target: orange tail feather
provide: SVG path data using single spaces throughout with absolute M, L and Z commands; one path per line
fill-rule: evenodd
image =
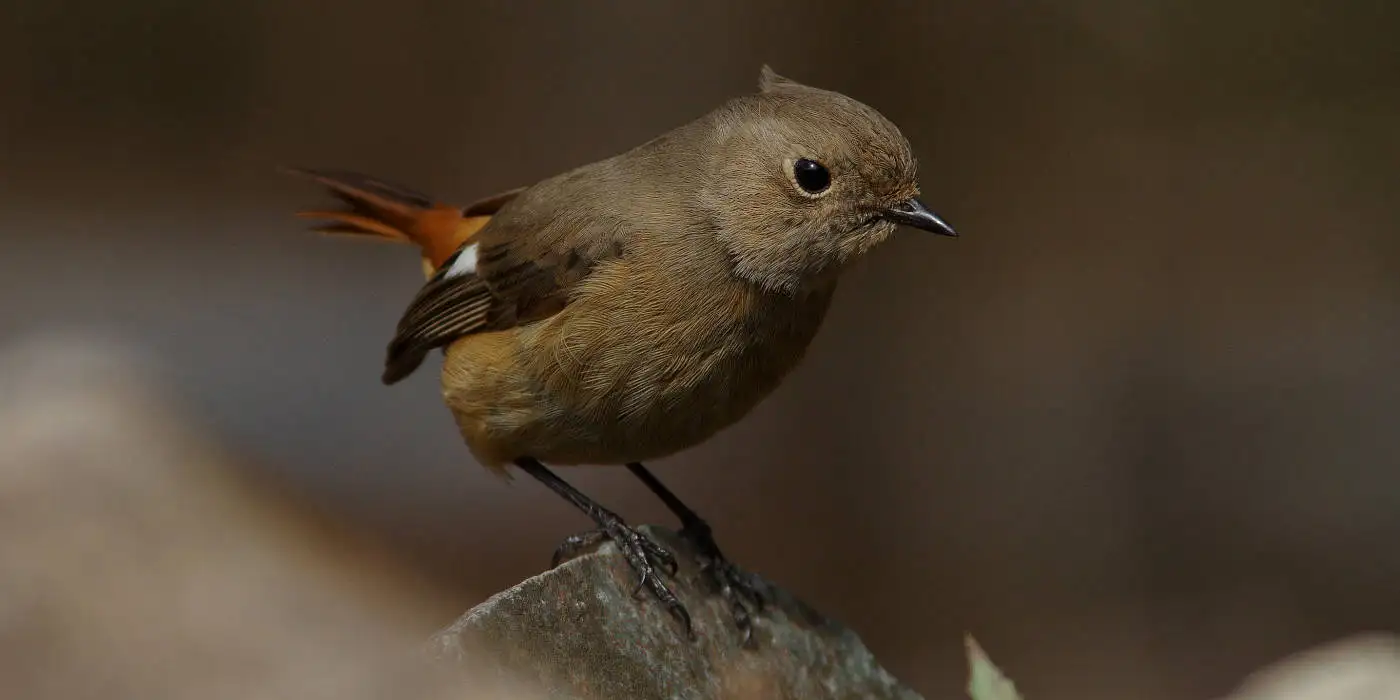
M 463 208 L 435 202 L 430 197 L 406 188 L 353 172 L 286 168 L 287 173 L 310 178 L 325 187 L 346 206 L 339 209 L 307 210 L 294 214 L 300 218 L 324 220 L 330 222 L 311 229 L 326 234 L 366 236 L 416 245 L 421 249 L 425 274 L 429 277 L 455 252 L 484 226 L 497 209 L 520 191 L 514 190 Z

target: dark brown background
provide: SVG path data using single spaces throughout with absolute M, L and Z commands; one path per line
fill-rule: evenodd
M 376 380 L 385 340 L 421 276 L 410 249 L 311 237 L 286 215 L 322 195 L 273 171 L 278 164 L 354 167 L 462 202 L 623 150 L 754 87 L 760 65 L 876 105 L 916 144 L 927 202 L 965 234 L 956 242 L 903 231 L 853 273 L 803 369 L 748 421 L 657 470 L 712 521 L 729 553 L 855 627 L 895 673 L 931 696 L 959 692 L 961 632 L 970 629 L 1034 697 L 1190 698 L 1222 693 L 1246 671 L 1292 650 L 1357 630 L 1400 626 L 1400 475 L 1397 471 L 1400 331 L 1400 128 L 1400 5 L 1386 3 L 969 0 L 916 3 L 564 3 L 8 0 L 0 24 L 0 342 L 75 331 L 148 351 L 195 419 L 251 463 L 317 503 L 370 528 L 459 588 L 463 607 L 540 569 L 557 540 L 587 523 L 534 483 L 504 485 L 472 464 L 437 396 L 433 368 L 390 390 Z M 664 521 L 665 511 L 616 468 L 565 475 L 636 521 Z

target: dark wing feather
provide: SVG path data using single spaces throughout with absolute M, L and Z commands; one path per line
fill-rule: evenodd
M 382 379 L 385 384 L 392 384 L 406 377 L 419 367 L 429 351 L 447 344 L 457 338 L 486 329 L 496 300 L 479 277 L 472 275 L 445 277 L 438 273 L 422 288 L 400 320 L 396 334 L 388 347 L 388 357 Z
M 570 208 L 571 215 L 560 216 L 547 201 L 571 201 L 566 192 L 554 191 L 549 198 L 528 191 L 499 214 L 468 243 L 477 245 L 476 273 L 445 276 L 458 252 L 445 262 L 420 291 L 402 317 L 388 351 L 383 381 L 391 385 L 412 373 L 432 349 L 445 346 L 462 337 L 481 332 L 502 330 L 544 319 L 564 309 L 574 288 L 600 261 L 622 255 L 622 227 L 578 212 L 583 208 Z

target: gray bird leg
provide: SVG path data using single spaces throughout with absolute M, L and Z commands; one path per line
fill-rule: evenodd
M 701 567 L 731 607 L 737 627 L 743 632 L 745 645 L 752 643 L 752 610 L 761 612 L 765 602 L 759 588 L 741 571 L 731 564 L 721 551 L 714 539 L 710 526 L 694 511 L 686 505 L 641 463 L 628 463 L 627 468 L 678 517 L 682 526 L 679 534 L 695 547 Z
M 681 622 L 687 635 L 693 637 L 690 614 L 662 579 L 656 568 L 668 569 L 673 576 L 678 569 L 677 561 L 669 552 L 646 536 L 629 526 L 616 514 L 602 506 L 553 473 L 537 460 L 530 458 L 522 458 L 515 461 L 516 466 L 570 502 L 590 517 L 600 529 L 582 536 L 595 544 L 603 539 L 611 539 L 640 578 L 635 594 L 645 587 Z M 560 547 L 561 551 L 581 536 L 575 536 Z M 560 551 L 555 553 L 555 565 L 560 559 Z

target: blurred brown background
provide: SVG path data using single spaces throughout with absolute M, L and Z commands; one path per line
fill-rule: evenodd
M 186 416 L 250 465 L 334 515 L 367 528 L 460 592 L 460 608 L 541 569 L 557 541 L 588 523 L 535 483 L 505 485 L 473 465 L 438 397 L 432 368 L 389 390 L 377 382 L 384 344 L 421 276 L 413 250 L 307 235 L 288 212 L 324 200 L 318 190 L 275 173 L 278 164 L 357 168 L 461 203 L 625 149 L 755 87 L 759 65 L 869 102 L 899 124 L 919 152 L 926 201 L 964 234 L 956 242 L 903 231 L 852 274 L 806 365 L 746 422 L 688 454 L 655 465 L 663 479 L 711 520 L 729 554 L 854 627 L 894 673 L 929 695 L 951 696 L 962 682 L 961 632 L 972 630 L 1000 665 L 1037 697 L 1186 698 L 1222 694 L 1245 672 L 1285 653 L 1353 631 L 1400 627 L 1400 433 L 1391 426 L 1400 404 L 1400 198 L 1399 4 L 1135 0 L 749 3 L 240 2 L 7 0 L 0 28 L 0 344 L 56 335 L 138 349 L 180 396 Z M 595 469 L 564 475 L 635 521 L 668 522 L 664 509 L 619 469 Z

